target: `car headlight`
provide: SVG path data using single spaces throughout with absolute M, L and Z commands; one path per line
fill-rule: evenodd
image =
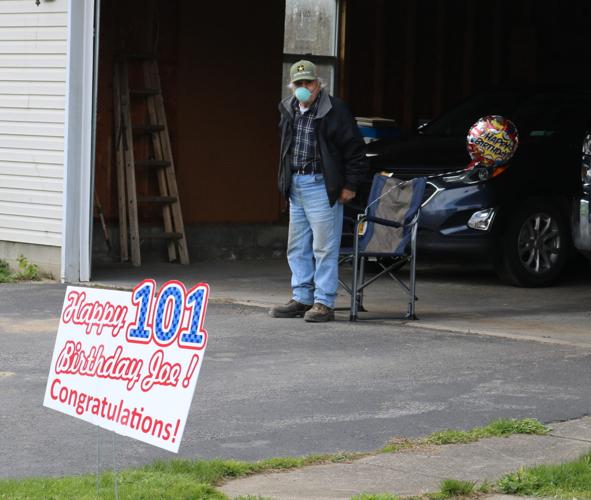
M 583 155 L 591 156 L 591 133 L 587 133 L 583 141 L 582 149 Z
M 487 231 L 491 226 L 495 216 L 495 212 L 496 212 L 494 208 L 489 208 L 484 210 L 478 211 L 472 214 L 467 224 L 470 228 L 482 231 Z
M 583 141 L 582 149 L 583 157 L 582 155 L 581 174 L 581 180 L 584 185 L 591 185 L 591 133 L 587 133 Z
M 468 169 L 445 176 L 442 177 L 442 180 L 448 183 L 453 183 L 474 184 L 486 181 L 499 175 L 507 169 L 508 165 L 504 165 L 493 167 L 489 167 L 478 164 L 473 167 L 468 168 Z
M 591 158 L 587 158 L 585 162 L 584 158 L 581 168 L 581 179 L 582 183 L 586 186 L 591 184 Z

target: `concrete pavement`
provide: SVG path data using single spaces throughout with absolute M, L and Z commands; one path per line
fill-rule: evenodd
M 533 466 L 543 464 L 553 464 L 575 459 L 591 450 L 591 417 L 587 417 L 573 421 L 553 424 L 550 436 L 514 435 L 507 437 L 483 439 L 477 442 L 468 444 L 435 446 L 400 452 L 379 454 L 363 458 L 353 462 L 311 466 L 291 471 L 257 475 L 228 482 L 220 489 L 230 497 L 257 495 L 275 500 L 346 500 L 361 493 L 388 493 L 405 496 L 418 495 L 439 490 L 441 481 L 445 479 L 457 479 L 481 483 L 485 481 L 493 482 L 509 472 L 514 472 L 523 466 Z M 500 497 L 495 494 L 489 500 Z
M 479 334 L 578 346 L 591 347 L 591 270 L 585 265 L 566 275 L 558 285 L 547 288 L 531 289 L 508 286 L 501 283 L 492 271 L 474 264 L 431 262 L 421 263 L 420 259 L 417 274 L 417 314 L 420 320 L 410 323 L 412 327 L 470 334 Z M 200 262 L 187 266 L 158 263 L 148 263 L 139 269 L 119 264 L 95 269 L 93 280 L 98 285 L 129 288 L 145 277 L 154 277 L 158 283 L 174 278 L 189 283 L 204 281 L 210 283 L 212 301 L 268 307 L 286 302 L 290 297 L 289 268 L 284 260 L 247 260 L 243 261 L 216 261 Z M 365 304 L 370 313 L 366 316 L 391 314 L 400 315 L 406 311 L 405 297 L 392 281 L 384 278 L 367 289 Z M 350 300 L 344 291 L 339 290 L 338 306 L 347 306 Z M 347 320 L 347 313 L 339 313 L 338 319 Z M 347 279 L 349 274 L 345 268 L 343 274 Z

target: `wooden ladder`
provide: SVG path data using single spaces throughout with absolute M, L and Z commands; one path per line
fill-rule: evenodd
M 141 266 L 141 257 L 140 246 L 142 241 L 148 239 L 166 239 L 169 261 L 179 260 L 181 264 L 190 264 L 187 243 L 183 221 L 166 117 L 157 63 L 153 56 L 145 55 L 126 55 L 116 59 L 114 66 L 114 100 L 115 146 L 116 153 L 121 257 L 122 262 L 129 260 L 129 248 L 131 252 L 131 261 L 134 266 Z M 158 204 L 161 208 L 164 231 L 159 233 L 148 232 L 140 234 L 138 215 L 140 208 L 147 204 Z M 138 197 L 137 182 L 151 175 L 156 177 L 158 193 Z M 132 100 L 137 100 L 134 110 L 138 109 L 146 115 L 144 123 L 132 123 Z M 136 70 L 134 77 L 143 82 L 139 88 L 130 88 L 130 69 Z M 147 158 L 137 159 L 142 149 L 148 152 Z

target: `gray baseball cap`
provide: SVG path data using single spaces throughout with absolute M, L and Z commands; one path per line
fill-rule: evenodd
M 301 80 L 317 80 L 316 67 L 312 62 L 305 60 L 300 60 L 292 65 L 290 69 L 290 81 L 293 82 Z

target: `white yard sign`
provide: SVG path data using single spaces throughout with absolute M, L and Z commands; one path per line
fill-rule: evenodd
M 156 296 L 156 283 L 152 280 L 145 280 L 131 292 L 127 292 L 75 287 L 67 288 L 44 399 L 45 406 L 84 420 L 122 435 L 128 436 L 174 452 L 178 451 L 207 343 L 207 333 L 203 327 L 209 291 L 208 285 L 201 283 L 187 291 L 182 283 L 175 281 L 165 283 Z

